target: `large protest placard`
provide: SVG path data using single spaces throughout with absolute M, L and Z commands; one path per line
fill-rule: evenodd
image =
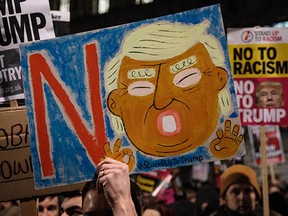
M 228 47 L 233 75 L 235 82 L 235 88 L 237 97 L 242 125 L 288 125 L 288 103 L 286 102 L 288 89 L 288 63 L 287 59 L 288 55 L 287 51 L 288 45 L 288 32 L 287 28 L 264 28 L 256 27 L 254 28 L 232 29 L 228 29 Z
M 266 141 L 266 155 L 268 164 L 285 163 L 285 156 L 283 151 L 282 140 L 279 128 L 279 125 L 283 126 L 287 126 L 288 122 L 288 116 L 287 112 L 288 108 L 287 98 L 288 86 L 288 63 L 287 59 L 288 35 L 288 30 L 285 28 L 256 27 L 254 28 L 228 29 L 228 46 L 237 99 L 239 106 L 239 110 L 242 126 L 247 124 L 254 162 L 257 166 L 261 164 L 260 143 L 260 129 L 259 125 L 264 125 Z
M 4 0 L 0 2 L 1 15 L 0 22 L 1 33 L 0 31 L 0 103 L 6 101 L 17 99 L 24 99 L 24 93 L 19 52 L 19 45 L 21 44 L 55 37 L 50 11 L 49 0 L 26 0 L 22 1 L 12 0 Z
M 30 134 L 32 157 L 36 187 L 41 188 L 86 181 L 92 179 L 98 162 L 105 156 L 127 163 L 131 173 L 138 173 L 171 167 L 182 166 L 210 161 L 230 158 L 243 155 L 245 150 L 233 81 L 228 56 L 226 38 L 219 5 L 206 7 L 133 23 L 42 41 L 20 46 L 24 80 L 25 95 Z

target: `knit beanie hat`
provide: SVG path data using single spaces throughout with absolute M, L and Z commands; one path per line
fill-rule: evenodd
M 260 201 L 261 195 L 261 193 L 257 179 L 256 172 L 249 167 L 241 164 L 237 164 L 231 166 L 224 171 L 220 178 L 221 182 L 219 183 L 221 184 L 220 193 L 221 197 L 225 196 L 226 191 L 230 185 L 237 183 L 245 183 L 250 184 L 254 188 L 258 198 Z

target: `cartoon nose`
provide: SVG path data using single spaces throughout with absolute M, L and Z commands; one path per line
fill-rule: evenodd
M 168 77 L 165 77 L 165 73 L 163 74 L 160 73 L 158 79 L 158 80 L 155 91 L 154 98 L 154 105 L 156 108 L 157 109 L 163 109 L 170 105 L 173 101 L 175 97 L 172 88 L 173 83 L 166 78 Z

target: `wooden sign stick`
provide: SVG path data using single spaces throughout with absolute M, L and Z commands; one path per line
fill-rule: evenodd
M 263 215 L 268 216 L 269 216 L 269 199 L 268 194 L 269 196 L 268 189 L 268 184 L 267 167 L 266 148 L 266 141 L 265 126 L 261 125 L 260 128 L 260 145 L 261 163 L 261 171 L 262 183 L 263 209 Z
M 18 106 L 17 100 L 11 100 L 10 103 L 10 107 L 17 108 Z
M 274 167 L 272 164 L 269 164 L 269 168 L 271 179 L 271 183 L 275 185 L 276 183 L 276 179 Z

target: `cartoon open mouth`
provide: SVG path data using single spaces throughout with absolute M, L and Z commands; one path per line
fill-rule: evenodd
M 160 114 L 157 119 L 157 126 L 159 133 L 165 136 L 173 136 L 180 132 L 181 128 L 181 124 L 180 117 L 178 112 L 173 110 L 168 110 L 161 113 Z

